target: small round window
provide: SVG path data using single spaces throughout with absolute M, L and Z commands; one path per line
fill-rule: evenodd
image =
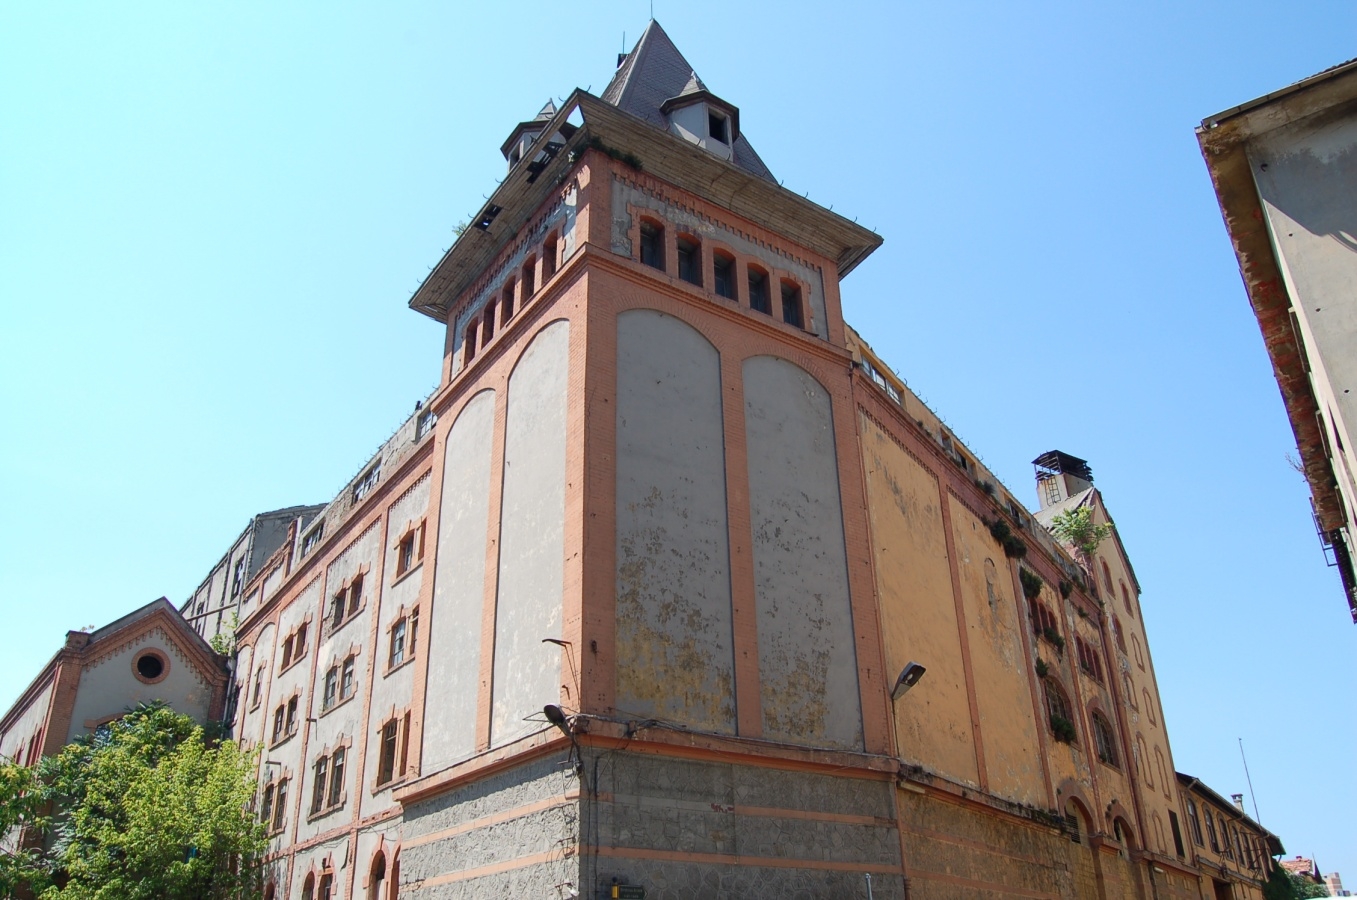
M 140 681 L 154 683 L 163 679 L 167 673 L 168 661 L 162 653 L 152 650 L 147 650 L 139 654 L 135 659 L 133 665 L 134 672 Z

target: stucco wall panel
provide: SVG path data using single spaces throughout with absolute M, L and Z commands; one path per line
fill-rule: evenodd
M 211 699 L 211 687 L 199 675 L 195 667 L 163 629 L 157 627 L 131 644 L 82 670 L 66 742 L 89 731 L 86 721 L 99 721 L 124 713 L 130 706 L 162 699 L 175 711 L 188 715 L 201 722 L 207 720 Z M 144 684 L 133 675 L 133 662 L 142 652 L 149 649 L 156 649 L 169 660 L 169 673 L 156 684 Z
M 544 704 L 559 702 L 562 657 L 559 648 L 543 639 L 560 639 L 563 613 L 566 426 L 570 325 L 560 319 L 545 326 L 523 353 L 509 379 L 506 422 L 491 734 L 492 744 L 501 744 L 542 727 L 524 719 L 539 714 Z
M 899 672 L 911 659 L 926 665 L 928 674 L 895 709 L 900 751 L 904 759 L 961 782 L 977 786 L 978 773 L 961 650 L 936 478 L 865 416 L 860 416 L 868 506 L 888 672 Z
M 697 330 L 674 318 L 652 310 L 633 310 L 618 317 L 617 412 L 617 708 L 629 714 L 667 719 L 708 730 L 735 732 L 734 662 L 719 353 Z
M 977 516 L 959 502 L 951 504 L 954 541 L 967 623 L 978 710 L 988 739 L 984 743 L 990 791 L 1006 799 L 1031 804 L 1046 802 L 1046 794 L 1033 701 L 1030 691 L 1026 657 L 1019 629 L 1027 626 L 1012 595 L 1012 580 L 1007 559 Z M 995 580 L 996 601 L 991 604 L 982 566 L 985 559 L 992 559 L 1004 577 Z
M 784 359 L 762 356 L 745 360 L 743 367 L 751 515 L 764 737 L 791 742 L 853 748 L 862 747 L 862 719 L 830 395 L 809 373 Z
M 480 635 L 485 587 L 491 461 L 495 407 L 494 391 L 480 392 L 467 403 L 451 427 L 446 442 L 429 650 L 429 666 L 426 690 L 422 766 L 426 775 L 472 754 L 475 750 L 476 716 L 480 666 Z

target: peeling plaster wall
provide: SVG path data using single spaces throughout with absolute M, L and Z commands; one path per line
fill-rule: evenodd
M 619 315 L 617 375 L 617 708 L 626 715 L 660 718 L 707 730 L 735 733 L 734 656 L 720 366 L 719 353 L 699 332 L 677 319 L 652 310 L 635 310 Z
M 601 897 L 612 880 L 645 886 L 649 900 L 737 897 L 747 900 L 781 900 L 788 897 L 851 898 L 867 896 L 864 872 L 873 872 L 872 895 L 879 900 L 904 898 L 904 884 L 899 874 L 900 840 L 892 818 L 891 782 L 643 754 L 589 752 L 585 756 L 586 772 L 597 773 L 597 796 L 584 798 L 582 882 L 595 890 L 580 892 L 582 897 Z M 594 844 L 614 850 L 595 855 L 589 852 Z
M 491 741 L 495 746 L 539 729 L 542 706 L 560 701 L 561 651 L 543 639 L 560 638 L 563 610 L 566 424 L 570 323 L 560 319 L 545 326 L 525 350 L 509 380 L 506 422 Z M 538 723 L 524 721 L 530 714 L 540 717 Z
M 744 360 L 743 369 L 752 536 L 764 737 L 775 740 L 856 749 L 863 746 L 862 719 L 831 402 L 828 393 L 809 373 L 784 359 L 761 356 Z
M 475 752 L 476 716 L 480 666 L 480 638 L 484 605 L 490 480 L 496 394 L 488 389 L 472 397 L 451 427 L 446 443 L 431 625 L 429 668 L 426 688 L 422 769 L 428 775 Z
M 932 771 L 973 787 L 979 783 L 957 621 L 941 512 L 938 480 L 864 415 L 860 415 L 861 437 L 881 620 L 888 672 L 899 673 L 911 659 L 927 666 L 928 674 L 895 709 L 900 753 L 907 762 L 926 766 Z

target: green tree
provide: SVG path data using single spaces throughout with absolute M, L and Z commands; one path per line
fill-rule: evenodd
M 87 738 L 76 741 L 39 765 L 45 793 L 58 811 L 47 863 L 58 878 L 39 895 L 45 900 L 221 900 L 257 895 L 258 860 L 266 845 L 264 829 L 247 808 L 255 790 L 255 755 L 242 753 L 232 742 L 210 742 L 193 720 L 162 705 L 147 705 L 136 709 Z
M 1327 887 L 1322 884 L 1318 884 L 1308 878 L 1288 873 L 1294 892 L 1294 896 L 1303 900 L 1307 898 L 1326 898 L 1330 896 Z
M 0 762 L 0 897 L 11 897 L 20 886 L 41 889 L 45 884 L 45 861 L 39 843 L 48 825 L 42 791 L 34 769 L 9 761 Z
M 1091 557 L 1101 542 L 1112 534 L 1112 526 L 1107 523 L 1095 523 L 1092 518 L 1093 508 L 1086 506 L 1080 506 L 1061 513 L 1053 517 L 1049 530 L 1060 540 L 1074 547 L 1086 557 Z

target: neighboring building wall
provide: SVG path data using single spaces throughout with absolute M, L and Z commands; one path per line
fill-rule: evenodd
M 1183 824 L 1183 839 L 1190 849 L 1191 857 L 1200 871 L 1200 889 L 1205 897 L 1216 897 L 1217 885 L 1227 885 L 1231 897 L 1241 900 L 1262 900 L 1273 856 L 1283 851 L 1276 838 L 1231 804 L 1193 778 L 1177 772 L 1175 779 Z

